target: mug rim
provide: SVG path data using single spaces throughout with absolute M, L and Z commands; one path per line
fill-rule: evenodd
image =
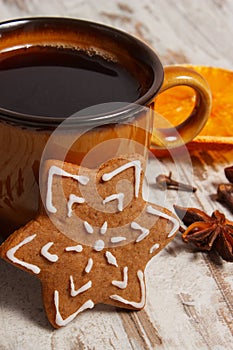
M 152 101 L 160 90 L 164 77 L 164 72 L 162 64 L 158 56 L 152 48 L 147 44 L 133 35 L 112 26 L 103 24 L 98 22 L 90 21 L 76 18 L 66 17 L 61 17 L 42 16 L 38 17 L 28 17 L 9 20 L 0 23 L 0 37 L 2 33 L 24 28 L 28 25 L 32 24 L 43 25 L 56 24 L 58 27 L 62 25 L 71 25 L 74 27 L 82 27 L 90 28 L 95 31 L 98 30 L 99 33 L 106 33 L 113 36 L 115 40 L 122 41 L 122 45 L 127 42 L 136 47 L 141 49 L 146 56 L 146 59 L 150 61 L 150 68 L 153 73 L 152 83 L 143 95 L 139 97 L 136 101 L 128 102 L 122 107 L 109 113 L 94 114 L 90 116 L 89 115 L 82 118 L 75 118 L 75 114 L 71 118 L 71 124 L 74 125 L 73 122 L 77 125 L 85 126 L 88 125 L 102 125 L 127 121 L 127 119 L 137 112 L 136 106 L 138 106 L 140 110 L 142 106 L 148 106 Z M 55 127 L 64 121 L 67 117 L 58 118 L 49 116 L 43 116 L 32 114 L 22 113 L 0 107 L 0 121 L 4 121 L 23 126 L 40 127 Z

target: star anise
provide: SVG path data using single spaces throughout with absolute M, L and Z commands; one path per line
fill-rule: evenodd
M 215 249 L 224 260 L 228 261 L 233 262 L 233 222 L 226 219 L 225 215 L 217 210 L 213 212 L 211 216 L 198 209 L 194 208 L 186 208 L 174 205 L 174 208 L 178 216 L 183 222 L 187 227 L 182 234 L 183 241 L 187 243 L 192 243 L 197 246 L 200 250 L 209 251 Z

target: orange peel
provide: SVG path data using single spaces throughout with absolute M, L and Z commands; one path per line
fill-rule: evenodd
M 205 126 L 197 137 L 187 145 L 190 150 L 199 148 L 205 144 L 206 149 L 216 149 L 233 148 L 233 142 L 233 71 L 215 67 L 202 66 L 184 65 L 187 67 L 194 69 L 206 79 L 210 86 L 212 94 L 212 108 L 210 116 Z M 178 86 L 165 91 L 156 97 L 154 110 L 164 117 L 173 125 L 177 125 L 187 118 L 193 108 L 195 99 L 195 94 L 194 90 L 186 86 Z

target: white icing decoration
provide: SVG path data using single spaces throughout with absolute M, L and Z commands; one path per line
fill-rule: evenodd
M 87 233 L 92 234 L 94 231 L 93 227 L 86 221 L 82 222 L 84 223 L 84 226 L 87 232 Z
M 121 236 L 117 236 L 115 237 L 111 237 L 111 243 L 119 243 L 126 240 L 126 237 Z
M 53 165 L 53 166 L 50 167 L 48 174 L 48 179 L 46 201 L 46 207 L 48 211 L 52 213 L 56 213 L 58 211 L 57 210 L 52 203 L 52 188 L 53 176 L 56 175 L 66 177 L 68 177 L 76 180 L 83 185 L 87 185 L 88 181 L 89 183 L 89 178 L 86 176 L 78 175 L 74 175 L 70 173 L 69 173 L 58 167 Z
M 105 204 L 112 201 L 117 199 L 118 201 L 118 207 L 117 207 L 119 211 L 123 211 L 123 207 L 124 193 L 116 193 L 118 194 L 113 194 L 107 197 L 103 200 L 103 204 Z
M 133 306 L 133 307 L 138 309 L 143 307 L 145 304 L 145 286 L 143 273 L 140 269 L 137 273 L 138 278 L 140 283 L 141 293 L 141 301 L 139 302 L 130 301 L 118 295 L 111 295 L 110 298 L 114 300 L 118 301 L 125 304 Z
M 70 276 L 70 280 L 71 294 L 72 297 L 75 297 L 80 294 L 86 291 L 92 287 L 92 281 L 90 281 L 85 284 L 77 290 L 75 290 L 74 282 L 73 277 L 74 276 Z
M 104 235 L 107 231 L 108 225 L 107 221 L 105 221 L 100 230 L 100 233 Z
M 85 199 L 82 197 L 77 196 L 73 194 L 70 194 L 68 203 L 67 204 L 68 213 L 67 211 L 68 218 L 69 217 L 73 216 L 72 215 L 72 207 L 74 203 L 76 203 L 81 204 L 85 202 Z
M 111 252 L 107 251 L 105 254 L 107 261 L 110 265 L 114 265 L 114 266 L 118 267 L 117 261 L 115 257 Z
M 36 236 L 36 234 L 33 235 L 26 238 L 21 242 L 19 244 L 12 248 L 7 251 L 6 255 L 10 261 L 11 260 L 14 264 L 15 263 L 24 267 L 36 274 L 39 274 L 41 270 L 40 269 L 38 266 L 28 263 L 19 259 L 15 257 L 15 253 L 23 246 L 31 242 Z
M 131 224 L 131 228 L 135 230 L 139 230 L 143 233 L 140 235 L 139 235 L 135 242 L 137 243 L 141 241 L 147 237 L 150 232 L 149 229 L 147 229 L 141 226 L 137 223 L 136 222 L 132 222 Z
M 126 267 L 128 266 L 124 267 L 123 272 L 123 281 L 118 281 L 114 280 L 113 279 L 112 284 L 115 286 L 121 289 L 125 289 L 127 287 L 128 281 L 128 267 Z
M 52 242 L 48 242 L 48 243 L 44 245 L 41 249 L 41 255 L 45 257 L 48 261 L 53 262 L 57 262 L 58 260 L 58 256 L 56 254 L 52 254 L 48 252 L 48 251 L 54 243 Z
M 55 323 L 59 326 L 65 326 L 75 318 L 78 314 L 87 309 L 92 309 L 94 306 L 94 304 L 92 300 L 90 299 L 83 304 L 78 310 L 65 319 L 63 319 L 60 313 L 59 308 L 59 293 L 56 289 L 54 292 L 54 302 L 56 310 L 56 314 Z
M 173 225 L 174 225 L 172 230 L 170 232 L 167 237 L 172 237 L 179 228 L 180 224 L 179 224 L 178 220 L 162 212 L 155 209 L 151 206 L 148 206 L 147 209 L 147 213 L 158 216 L 160 216 L 168 220 L 172 221 Z
M 159 249 L 160 245 L 160 244 L 157 243 L 153 245 L 150 249 L 150 254 L 151 254 L 158 249 Z
M 135 169 L 135 197 L 137 198 L 139 193 L 140 183 L 141 166 L 141 162 L 139 160 L 135 160 L 130 162 L 129 162 L 112 171 L 113 172 L 103 174 L 102 179 L 104 181 L 108 181 L 110 180 L 115 176 L 122 172 L 131 167 L 134 167 Z
M 103 250 L 105 246 L 105 244 L 103 240 L 97 240 L 94 245 L 93 248 L 94 250 L 98 252 Z
M 68 252 L 72 252 L 72 251 L 80 253 L 81 251 L 82 253 L 83 247 L 81 245 L 78 245 L 74 246 L 67 247 L 64 249 Z
M 86 273 L 90 273 L 91 270 L 93 266 L 93 260 L 94 259 L 90 258 L 88 260 L 87 266 L 86 264 L 85 271 Z

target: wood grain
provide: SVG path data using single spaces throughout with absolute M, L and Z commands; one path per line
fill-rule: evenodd
M 138 348 L 148 350 L 155 348 L 158 345 L 162 345 L 162 340 L 159 335 L 158 332 L 150 320 L 145 310 L 135 313 L 130 313 L 126 311 L 118 311 L 122 320 L 123 324 L 131 345 L 133 349 L 137 350 Z
M 151 349 L 168 350 L 232 350 L 233 321 L 232 312 L 233 265 L 222 261 L 215 253 L 204 254 L 183 243 L 179 236 L 150 263 L 146 270 L 147 286 L 147 304 L 145 309 L 139 312 L 129 312 L 98 305 L 93 311 L 82 314 L 66 328 L 55 332 L 48 324 L 43 309 L 39 282 L 26 274 L 1 261 L 0 269 L 0 350 L 36 349 L 43 350 L 61 350 L 65 349 L 98 350 L 112 349 L 135 350 Z M 112 25 L 137 36 L 151 45 L 159 55 L 164 64 L 192 63 L 198 65 L 216 66 L 233 69 L 233 0 L 175 0 L 111 0 L 85 0 L 0 0 L 0 19 L 5 20 L 23 16 L 69 16 L 97 21 Z M 147 179 L 150 186 L 149 197 L 151 201 L 164 205 L 171 209 L 173 203 L 198 207 L 210 213 L 216 209 L 222 211 L 232 220 L 233 216 L 227 209 L 215 200 L 217 184 L 226 181 L 223 170 L 224 166 L 233 164 L 233 151 L 218 152 L 201 149 L 179 158 L 151 158 L 148 164 Z M 199 188 L 195 194 L 168 192 L 164 193 L 155 188 L 155 175 L 162 172 L 168 173 L 170 169 L 174 176 Z

